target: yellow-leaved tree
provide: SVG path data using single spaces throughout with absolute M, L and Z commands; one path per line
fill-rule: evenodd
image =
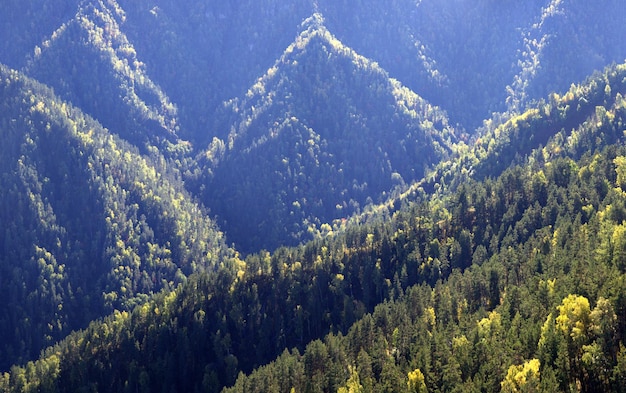
M 588 299 L 583 296 L 569 294 L 558 307 L 559 315 L 556 319 L 556 325 L 564 334 L 569 336 L 575 346 L 582 346 L 588 339 L 588 332 L 591 326 L 591 311 Z
M 420 369 L 416 369 L 408 373 L 408 380 L 407 382 L 408 392 L 413 393 L 427 393 L 427 390 L 424 376 Z
M 538 392 L 540 388 L 540 361 L 537 359 L 533 359 L 523 363 L 522 365 L 514 365 L 510 366 L 504 379 L 501 383 L 501 390 L 503 393 L 534 392 Z
M 610 384 L 610 363 L 607 356 L 614 344 L 616 334 L 617 318 L 611 304 L 607 299 L 600 297 L 597 301 L 596 306 L 592 311 L 587 297 L 571 294 L 562 300 L 562 304 L 558 308 L 559 314 L 556 318 L 556 330 L 562 334 L 565 339 L 568 353 L 567 357 L 569 365 L 570 384 L 577 385 L 582 385 L 583 389 L 595 389 L 606 390 Z M 542 332 L 542 338 L 546 332 Z
M 337 392 L 340 393 L 364 393 L 363 387 L 360 382 L 360 378 L 358 373 L 355 367 L 349 367 L 350 372 L 350 376 L 344 387 L 340 387 Z

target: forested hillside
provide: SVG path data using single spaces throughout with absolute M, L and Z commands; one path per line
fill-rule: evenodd
M 199 273 L 171 292 L 164 292 L 130 312 L 118 312 L 48 349 L 40 360 L 5 375 L 4 389 L 56 391 L 95 390 L 217 391 L 234 383 L 227 391 L 421 391 L 517 391 L 524 389 L 547 391 L 620 391 L 625 384 L 624 347 L 626 292 L 622 243 L 626 213 L 624 127 L 626 116 L 625 88 L 626 65 L 617 66 L 593 78 L 542 109 L 549 113 L 563 111 L 573 101 L 599 96 L 595 111 L 555 133 L 523 159 L 491 177 L 470 176 L 453 191 L 409 203 L 387 219 L 356 226 L 299 247 L 254 254 L 213 274 Z M 527 125 L 521 121 L 506 123 L 511 135 L 521 135 Z M 548 118 L 532 124 L 537 130 L 552 121 Z M 480 145 L 472 150 L 479 157 Z
M 128 310 L 162 288 L 172 288 L 194 272 L 218 266 L 224 257 L 232 253 L 225 245 L 223 236 L 201 206 L 194 203 L 163 157 L 156 152 L 150 157 L 138 155 L 137 149 L 109 133 L 79 110 L 55 97 L 49 89 L 5 67 L 0 67 L 0 109 L 4 144 L 0 156 L 2 191 L 0 198 L 3 208 L 0 214 L 3 230 L 0 243 L 0 260 L 2 301 L 0 305 L 0 328 L 5 338 L 0 349 L 1 367 L 30 358 L 74 329 L 86 326 L 90 320 L 106 315 L 115 309 Z
M 186 177 L 187 188 L 215 213 L 229 240 L 246 252 L 309 240 L 325 222 L 345 218 L 364 207 L 365 201 L 381 202 L 401 181 L 390 173 L 400 174 L 405 185 L 420 180 L 424 165 L 444 157 L 439 154 L 411 159 L 411 146 L 405 162 L 396 147 L 382 145 L 374 149 L 379 156 L 371 161 L 362 154 L 362 145 L 376 146 L 396 138 L 388 134 L 392 104 L 371 88 L 391 90 L 384 78 L 393 78 L 419 96 L 420 105 L 437 106 L 438 115 L 420 113 L 393 119 L 393 131 L 414 137 L 417 121 L 427 134 L 446 129 L 463 140 L 495 112 L 519 113 L 533 100 L 546 98 L 551 92 L 563 92 L 595 71 L 626 56 L 626 45 L 618 39 L 626 29 L 616 16 L 624 9 L 621 0 L 612 0 L 599 4 L 575 0 L 561 0 L 499 3 L 467 1 L 401 0 L 388 4 L 372 2 L 303 1 L 287 4 L 273 0 L 226 3 L 195 1 L 180 4 L 167 0 L 94 0 L 57 5 L 49 0 L 30 2 L 9 1 L 0 17 L 1 32 L 6 39 L 1 45 L 0 60 L 53 87 L 56 93 L 144 152 L 153 145 Z M 276 157 L 280 152 L 259 161 L 249 159 L 272 144 L 251 150 L 242 145 L 228 150 L 232 134 L 271 135 L 293 117 L 299 120 L 293 131 L 274 140 L 279 145 L 311 140 L 310 131 L 320 136 L 321 145 L 313 147 L 313 166 L 303 162 L 278 163 Z M 311 29 L 310 19 L 322 19 L 321 27 L 332 39 L 330 54 L 340 48 L 343 54 L 324 58 L 312 48 L 322 49 L 319 43 L 289 57 L 284 52 Z M 250 212 L 250 194 L 265 196 L 251 213 L 249 223 L 233 215 L 229 204 Z M 340 152 L 334 141 L 349 132 L 358 132 L 363 145 L 350 144 Z M 282 81 L 281 87 L 247 97 L 260 84 Z M 349 68 L 346 58 L 361 57 L 369 66 Z M 341 159 L 346 168 L 365 169 L 367 173 L 337 173 Z M 408 177 L 393 160 L 415 168 Z M 252 121 L 253 108 L 262 109 L 266 117 Z M 297 59 L 298 68 L 279 63 Z M 381 181 L 367 179 L 381 170 Z M 260 217 L 267 211 L 276 225 Z M 215 168 L 215 157 L 222 153 L 219 167 Z M 266 164 L 270 166 L 261 174 L 254 173 Z M 329 73 L 333 78 L 311 78 Z M 329 176 L 328 188 L 316 186 L 325 182 Z M 250 177 L 262 180 L 248 184 Z M 231 116 L 231 108 L 242 111 Z M 310 186 L 303 190 L 303 178 Z
M 216 139 L 202 158 L 207 168 L 200 181 L 203 199 L 241 251 L 248 252 L 264 248 L 272 250 L 282 245 L 295 245 L 317 233 L 322 224 L 350 216 L 375 198 L 378 202 L 391 190 L 404 188 L 406 180 L 422 178 L 427 168 L 450 156 L 457 138 L 447 121 L 446 114 L 386 75 L 376 64 L 360 56 L 344 46 L 325 29 L 321 15 L 316 14 L 305 22 L 306 29 L 286 51 L 272 68 L 251 88 L 243 99 L 230 101 L 225 109 L 223 127 L 231 129 L 224 141 Z
M 247 0 L 234 2 L 152 0 L 8 1 L 0 13 L 0 330 L 0 391 L 195 391 L 224 392 L 623 391 L 626 384 L 626 298 L 624 249 L 626 210 L 626 63 L 624 0 L 440 1 Z
M 620 0 L 607 1 L 600 4 L 579 0 L 529 1 L 520 2 L 409 0 L 388 2 L 318 1 L 320 11 L 326 16 L 328 28 L 344 43 L 365 56 L 375 60 L 394 77 L 433 103 L 447 109 L 453 124 L 458 122 L 470 132 L 494 112 L 501 112 L 508 108 L 522 110 L 530 101 L 546 97 L 551 92 L 567 90 L 571 83 L 579 83 L 594 70 L 600 69 L 612 61 L 623 62 L 625 46 L 616 38 L 625 30 L 618 15 L 623 15 L 624 2 Z
M 26 74 L 52 87 L 59 96 L 100 121 L 103 126 L 115 131 L 124 139 L 141 148 L 147 144 L 161 147 L 162 141 L 176 141 L 176 109 L 160 88 L 151 81 L 145 71 L 145 65 L 137 58 L 136 49 L 119 28 L 125 17 L 123 11 L 117 8 L 107 8 L 103 3 L 94 2 L 84 4 L 73 18 L 59 27 L 50 38 L 35 48 L 34 53 L 24 70 Z

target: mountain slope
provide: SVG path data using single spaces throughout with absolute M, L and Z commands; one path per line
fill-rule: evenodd
M 618 64 L 593 74 L 582 84 L 574 85 L 564 94 L 551 93 L 549 100 L 536 102 L 536 106 L 519 115 L 512 114 L 495 116 L 487 122 L 472 145 L 459 147 L 457 156 L 453 159 L 441 162 L 421 180 L 410 185 L 405 192 L 395 195 L 379 204 L 371 205 L 360 214 L 354 216 L 344 222 L 333 222 L 334 230 L 385 218 L 408 203 L 443 195 L 456 190 L 468 181 L 483 180 L 499 175 L 510 166 L 524 164 L 530 155 L 532 162 L 543 163 L 554 158 L 567 156 L 577 160 L 594 149 L 621 141 L 624 125 L 621 114 L 626 87 L 626 64 Z
M 79 4 L 80 0 L 68 1 L 61 3 L 48 0 L 35 0 L 26 2 L 18 0 L 8 0 L 3 3 L 3 11 L 0 17 L 0 35 L 4 38 L 0 44 L 0 62 L 16 69 L 23 67 L 32 55 L 35 47 L 48 37 L 61 25 L 71 18 L 75 14 Z
M 623 35 L 625 28 L 619 17 L 624 9 L 621 0 L 612 0 L 601 3 L 578 0 L 535 0 L 522 3 L 459 0 L 444 2 L 433 0 L 399 0 L 392 3 L 329 1 L 302 1 L 292 4 L 272 0 L 239 2 L 235 5 L 216 2 L 192 1 L 182 5 L 166 0 L 64 2 L 63 8 L 48 0 L 34 2 L 10 1 L 0 19 L 6 50 L 0 51 L 0 61 L 18 67 L 25 65 L 38 46 L 64 23 L 73 18 L 79 8 L 103 7 L 114 13 L 122 10 L 126 17 L 119 27 L 148 69 L 152 80 L 178 105 L 182 137 L 195 143 L 207 140 L 207 128 L 211 127 L 213 113 L 223 101 L 239 96 L 271 65 L 298 31 L 300 22 L 315 12 L 322 14 L 331 33 L 347 46 L 374 61 L 409 88 L 447 111 L 453 123 L 471 132 L 493 113 L 513 109 L 519 112 L 529 103 L 554 91 L 565 91 L 572 82 L 579 82 L 592 72 L 614 62 L 621 62 L 626 56 L 624 43 L 614 38 Z
M 524 2 L 397 0 L 390 2 L 305 0 L 288 4 L 274 0 L 223 2 L 154 0 L 6 1 L 0 14 L 0 61 L 20 69 L 20 73 L 0 65 L 0 294 L 0 370 L 33 359 L 48 345 L 41 359 L 0 376 L 0 390 L 216 390 L 236 383 L 235 389 L 280 389 L 394 391 L 425 387 L 431 390 L 495 391 L 519 388 L 555 390 L 620 390 L 625 380 L 624 226 L 626 65 L 616 65 L 579 85 L 570 85 L 602 66 L 625 58 L 623 1 L 539 0 Z M 249 256 L 242 263 L 215 224 L 227 230 L 228 239 Z M 584 314 L 581 322 L 566 311 L 573 305 Z M 281 248 L 313 237 L 318 240 L 292 248 Z M 515 386 L 524 376 L 531 386 Z
M 176 109 L 159 87 L 154 84 L 146 73 L 145 66 L 138 58 L 135 50 L 119 27 L 125 21 L 125 13 L 113 2 L 92 1 L 82 4 L 74 17 L 59 27 L 50 38 L 35 48 L 35 54 L 24 70 L 26 74 L 54 88 L 56 93 L 99 121 L 103 125 L 143 150 L 146 144 L 161 147 L 165 142 L 177 142 Z
M 567 90 L 571 83 L 579 83 L 595 70 L 599 70 L 613 62 L 622 62 L 626 56 L 625 44 L 614 38 L 625 33 L 620 17 L 623 13 L 623 2 L 619 0 L 597 3 L 578 0 L 537 0 L 522 2 L 514 2 L 413 0 L 399 0 L 391 3 L 331 1 L 319 0 L 319 10 L 326 18 L 328 28 L 338 39 L 361 54 L 376 61 L 394 77 L 432 103 L 446 109 L 454 124 L 459 123 L 470 133 L 494 112 L 503 112 L 510 109 L 520 112 L 532 101 L 547 96 L 550 92 Z
M 47 88 L 1 65 L 0 72 L 0 101 L 3 141 L 1 152 L 2 182 L 0 221 L 3 225 L 0 260 L 2 297 L 0 327 L 5 340 L 0 348 L 2 368 L 31 357 L 72 330 L 86 325 L 89 321 L 115 309 L 129 309 L 162 288 L 175 286 L 193 272 L 214 267 L 230 254 L 220 233 L 201 207 L 194 203 L 162 156 L 143 157 L 132 147 L 113 136 L 77 109 L 61 101 Z
M 242 95 L 276 60 L 299 32 L 301 22 L 314 12 L 309 0 L 287 3 L 274 0 L 242 0 L 235 3 L 194 0 L 183 4 L 167 0 L 120 0 L 120 4 L 127 16 L 123 29 L 145 62 L 150 68 L 150 74 L 180 108 L 181 137 L 199 145 L 212 139 L 219 130 L 212 130 L 214 112 L 227 100 Z
M 235 381 L 236 375 L 281 354 L 273 363 L 259 368 L 249 377 L 239 375 L 232 391 L 336 390 L 350 384 L 371 391 L 401 391 L 418 376 L 429 390 L 471 390 L 500 391 L 527 363 L 538 370 L 531 381 L 547 391 L 568 391 L 580 385 L 586 390 L 598 385 L 604 391 L 619 391 L 626 375 L 623 371 L 626 285 L 624 279 L 624 219 L 626 215 L 624 127 L 626 123 L 626 99 L 617 91 L 613 102 L 603 107 L 602 123 L 595 113 L 577 123 L 576 130 L 565 137 L 558 131 L 548 144 L 556 154 L 538 162 L 532 154 L 522 165 L 514 165 L 495 178 L 468 179 L 456 189 L 407 206 L 385 221 L 347 228 L 346 232 L 298 247 L 249 256 L 238 272 L 223 270 L 214 275 L 198 274 L 170 293 L 162 293 L 131 313 L 117 313 L 49 349 L 39 361 L 5 375 L 1 387 L 8 391 L 29 385 L 31 389 L 71 391 L 87 387 L 100 390 L 148 389 L 217 391 Z M 577 100 L 591 90 L 592 80 L 569 98 Z M 608 70 L 605 76 L 624 73 L 625 65 Z M 611 130 L 618 135 L 617 144 L 603 138 Z M 581 315 L 569 309 L 580 304 Z M 320 339 L 329 330 L 341 331 Z
M 341 2 L 288 5 L 279 5 L 272 1 L 238 6 L 197 3 L 183 7 L 164 1 L 155 3 L 84 1 L 74 16 L 65 9 L 51 20 L 67 15 L 70 25 L 82 25 L 70 39 L 63 38 L 52 51 L 43 50 L 46 61 L 36 62 L 43 79 L 54 85 L 63 79 L 68 85 L 56 90 L 106 125 L 121 124 L 124 129 L 115 131 L 143 147 L 144 141 L 173 138 L 172 132 L 183 135 L 201 148 L 215 137 L 225 140 L 230 125 L 215 122 L 221 101 L 241 94 L 252 81 L 270 65 L 297 31 L 300 20 L 316 9 L 326 17 L 325 24 L 336 37 L 359 53 L 379 62 L 391 75 L 430 101 L 440 105 L 458 123 L 469 132 L 493 111 L 513 110 L 518 113 L 528 103 L 555 90 L 565 91 L 571 83 L 612 61 L 621 61 L 626 54 L 622 45 L 611 38 L 624 28 L 615 17 L 621 10 L 619 0 L 599 4 L 580 1 L 535 1 L 523 4 L 456 1 L 442 4 L 430 1 L 396 1 L 392 5 L 350 4 Z M 84 54 L 77 64 L 86 66 L 74 72 L 54 70 L 47 77 L 47 65 L 61 62 L 75 51 Z M 7 34 L 15 36 L 18 29 L 28 42 L 44 34 L 28 27 L 23 18 L 15 18 L 15 30 L 6 19 Z M 3 17 L 34 12 L 26 6 L 12 2 Z M 94 83 L 93 78 L 79 78 L 92 70 L 102 70 L 107 83 Z M 178 158 L 188 152 L 189 146 L 175 141 Z M 127 62 L 128 66 L 112 70 L 111 65 Z M 53 30 L 49 22 L 37 27 Z M 180 109 L 172 113 L 172 99 Z M 256 23 L 252 23 L 256 15 L 263 15 Z M 22 59 L 8 59 L 14 62 L 27 62 Z M 98 56 L 108 65 L 99 64 Z M 160 90 L 153 80 L 165 87 Z M 186 120 L 178 120 L 179 112 Z M 44 0 L 42 8 L 50 7 Z M 142 26 L 150 26 L 147 33 Z
M 376 200 L 398 187 L 422 177 L 427 167 L 449 156 L 456 138 L 443 112 L 388 77 L 385 71 L 341 44 L 324 28 L 321 16 L 317 14 L 307 22 L 308 26 L 274 66 L 250 89 L 245 98 L 231 101 L 225 110 L 225 121 L 217 129 L 226 128 L 230 130 L 224 141 L 215 139 L 206 155 L 210 171 L 204 171 L 210 176 L 203 180 L 205 205 L 209 206 L 232 241 L 244 252 L 296 243 L 310 236 L 310 231 L 331 220 L 352 215 L 369 201 Z

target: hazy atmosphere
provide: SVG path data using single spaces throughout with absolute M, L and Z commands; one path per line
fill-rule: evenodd
M 350 0 L 239 1 L 175 0 L 7 0 L 0 11 L 0 335 L 0 392 L 519 392 L 626 391 L 626 24 L 626 1 Z

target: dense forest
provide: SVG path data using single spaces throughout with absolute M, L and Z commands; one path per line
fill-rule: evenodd
M 214 268 L 235 252 L 227 247 L 222 233 L 170 172 L 164 158 L 156 153 L 152 157 L 140 156 L 137 149 L 109 134 L 98 124 L 75 108 L 56 99 L 49 89 L 1 66 L 0 71 L 0 95 L 3 109 L 17 117 L 2 117 L 2 128 L 7 148 L 2 149 L 2 204 L 1 221 L 5 223 L 2 237 L 1 274 L 3 302 L 0 306 L 2 331 L 10 337 L 2 343 L 3 367 L 11 366 L 8 362 L 33 357 L 46 345 L 50 345 L 73 329 L 84 326 L 91 320 L 120 308 L 127 309 L 146 300 L 148 295 L 163 288 L 172 288 L 194 272 Z
M 103 0 L 9 2 L 0 20 L 0 124 L 0 224 L 0 392 L 108 391 L 309 392 L 445 392 L 626 391 L 626 45 L 622 42 L 624 1 L 612 0 L 599 4 L 573 0 L 516 2 L 423 1 L 247 1 L 235 3 Z
M 332 219 L 351 216 L 375 197 L 405 185 L 405 179 L 421 179 L 427 167 L 448 157 L 457 138 L 444 113 L 395 81 L 376 65 L 345 47 L 322 26 L 321 15 L 317 14 L 305 22 L 309 26 L 285 52 L 277 62 L 247 93 L 243 100 L 234 100 L 228 104 L 230 131 L 226 141 L 213 142 L 210 157 L 212 170 L 203 172 L 199 181 L 204 188 L 202 200 L 213 201 L 210 208 L 221 220 L 223 227 L 237 242 L 239 251 L 249 252 L 260 248 L 274 249 L 282 245 L 294 245 Z M 257 233 L 249 234 L 248 226 L 259 228 Z M 386 133 L 383 139 L 376 137 L 382 132 Z M 235 190 L 231 189 L 234 180 L 238 185 Z M 267 184 L 272 184 L 272 192 L 267 190 Z M 375 111 L 371 110 L 378 105 L 383 106 Z M 241 211 L 249 212 L 242 217 Z

